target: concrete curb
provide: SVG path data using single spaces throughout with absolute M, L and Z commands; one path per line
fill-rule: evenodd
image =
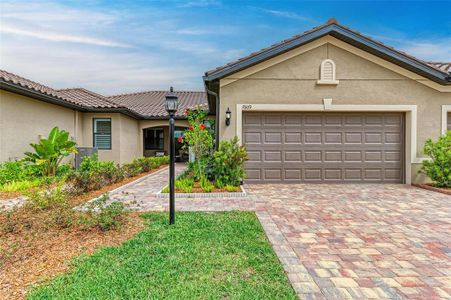
M 241 192 L 232 192 L 210 193 L 177 193 L 175 194 L 175 198 L 227 198 L 240 198 L 247 197 L 247 193 L 242 185 L 240 186 Z M 169 194 L 167 193 L 161 193 L 164 188 L 155 194 L 156 198 L 169 198 Z

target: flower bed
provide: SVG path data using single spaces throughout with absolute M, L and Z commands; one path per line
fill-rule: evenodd
M 189 127 L 182 137 L 179 137 L 178 142 L 182 143 L 185 150 L 189 150 L 194 156 L 194 160 L 189 163 L 187 172 L 178 177 L 175 183 L 175 191 L 179 193 L 189 194 L 190 193 L 242 193 L 240 185 L 245 176 L 244 162 L 247 158 L 247 153 L 245 148 L 239 145 L 237 136 L 229 141 L 222 141 L 218 148 L 213 151 L 213 145 L 214 135 L 212 122 L 207 117 L 206 112 L 199 108 L 192 110 L 188 110 L 184 113 L 188 117 Z M 167 193 L 169 189 L 166 187 L 161 193 Z

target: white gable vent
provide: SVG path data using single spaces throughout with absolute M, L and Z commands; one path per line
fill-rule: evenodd
M 317 82 L 317 84 L 330 85 L 335 85 L 339 83 L 339 82 L 336 78 L 336 67 L 334 61 L 330 59 L 326 59 L 321 63 L 320 72 L 320 78 Z

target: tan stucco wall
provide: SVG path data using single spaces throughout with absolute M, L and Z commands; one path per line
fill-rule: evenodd
M 75 121 L 75 111 L 70 109 L 48 103 L 6 91 L 0 89 L 0 161 L 7 161 L 22 158 L 24 152 L 33 150 L 28 144 L 38 142 L 40 137 L 47 136 L 51 129 L 56 126 L 69 132 L 72 138 L 76 140 Z
M 121 114 L 120 117 L 120 155 L 121 163 L 126 163 L 131 161 L 137 157 L 143 156 L 141 145 L 140 138 L 139 121 L 128 116 Z
M 112 160 L 121 164 L 127 163 L 137 157 L 142 156 L 139 128 L 139 121 L 125 115 L 118 113 L 83 113 L 83 146 L 89 147 L 93 147 L 93 136 L 92 134 L 93 118 L 111 118 L 112 122 L 112 150 L 98 150 L 99 160 Z
M 394 105 L 417 105 L 417 156 L 421 157 L 422 148 L 426 138 L 437 138 L 441 132 L 441 106 L 445 104 L 451 104 L 451 93 L 438 91 L 411 78 L 407 77 L 367 59 L 331 44 L 323 44 L 308 51 L 263 69 L 258 66 L 251 67 L 258 71 L 254 73 L 245 70 L 221 80 L 220 96 L 221 100 L 219 117 L 220 131 L 220 139 L 228 139 L 237 135 L 236 118 L 236 104 L 312 104 L 323 105 L 323 98 L 333 98 L 333 105 Z M 334 60 L 337 69 L 336 76 L 340 83 L 336 86 L 317 85 L 316 82 L 319 78 L 319 68 L 322 61 L 328 58 Z M 225 126 L 225 111 L 229 107 L 232 112 L 232 120 L 230 126 Z M 420 180 L 416 173 L 417 167 L 412 165 L 412 178 L 414 182 Z

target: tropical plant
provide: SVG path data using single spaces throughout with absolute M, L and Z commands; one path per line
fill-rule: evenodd
M 213 153 L 212 158 L 212 173 L 217 183 L 219 181 L 223 185 L 227 185 L 238 186 L 242 180 L 245 176 L 244 162 L 247 158 L 247 152 L 244 146 L 240 146 L 238 143 L 238 139 L 239 138 L 235 137 L 229 141 L 222 141 L 218 150 Z
M 77 152 L 75 142 L 70 140 L 68 131 L 62 130 L 55 126 L 50 132 L 47 138 L 43 138 L 36 144 L 30 144 L 35 151 L 34 153 L 30 152 L 25 152 L 26 158 L 24 159 L 38 165 L 42 166 L 42 174 L 45 176 L 55 176 L 57 169 L 63 158 Z
M 195 156 L 195 162 L 189 165 L 193 172 L 195 179 L 198 180 L 205 174 L 205 168 L 207 167 L 209 155 L 213 146 L 213 136 L 211 132 L 208 128 L 211 127 L 207 118 L 207 113 L 200 107 L 195 108 L 197 109 L 186 110 L 185 115 L 187 116 L 189 125 L 188 130 L 185 131 L 183 137 L 179 138 L 178 142 L 184 143 L 184 148 L 189 148 Z
M 449 131 L 443 135 L 435 142 L 429 139 L 425 142 L 424 153 L 432 159 L 423 161 L 422 171 L 428 175 L 433 181 L 435 186 L 440 187 L 446 187 L 451 188 L 451 131 Z

